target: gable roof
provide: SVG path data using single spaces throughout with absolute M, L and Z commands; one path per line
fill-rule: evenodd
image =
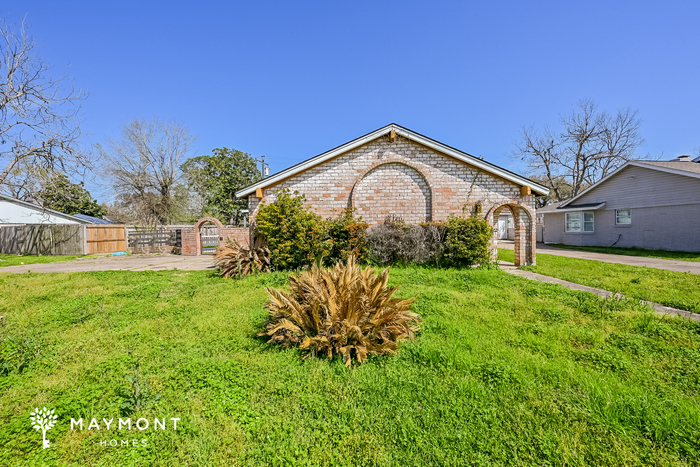
M 696 163 L 687 161 L 657 161 L 633 160 L 627 162 L 619 168 L 606 177 L 600 180 L 583 191 L 576 196 L 562 203 L 559 207 L 562 208 L 569 205 L 577 199 L 586 194 L 619 173 L 624 169 L 630 166 L 638 167 L 700 179 L 700 163 Z
M 642 164 L 649 165 L 662 168 L 671 169 L 675 171 L 695 173 L 696 174 L 700 174 L 700 163 L 688 161 L 633 161 Z
M 255 193 L 256 189 L 267 187 L 345 153 L 387 134 L 392 130 L 398 135 L 477 168 L 485 172 L 493 174 L 521 186 L 530 186 L 533 192 L 542 195 L 548 194 L 549 190 L 545 187 L 533 181 L 476 157 L 396 124 L 392 123 L 321 154 L 293 166 L 246 187 L 236 192 L 236 197 L 244 197 Z
M 16 204 L 36 210 L 54 215 L 55 216 L 64 218 L 75 221 L 80 224 L 89 224 L 90 222 L 80 218 L 57 211 L 51 209 L 45 208 L 39 205 L 25 201 L 10 197 L 0 194 L 0 199 Z

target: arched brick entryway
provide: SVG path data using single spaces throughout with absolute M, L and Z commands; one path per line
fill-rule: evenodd
M 223 226 L 219 220 L 215 218 L 211 217 L 204 217 L 199 220 L 195 225 L 195 229 L 196 247 L 197 255 L 203 254 L 202 235 L 200 231 L 201 227 L 208 222 L 212 223 L 216 226 L 217 230 L 218 241 L 216 243 L 217 245 L 221 243 L 223 239 Z
M 486 218 L 493 227 L 497 227 L 498 223 L 498 219 L 503 209 L 509 209 L 512 213 L 514 224 L 514 263 L 516 266 L 531 265 L 536 265 L 536 244 L 534 220 L 535 218 L 532 212 L 527 208 L 515 202 L 508 202 L 492 207 L 488 212 Z M 495 256 L 497 253 L 498 241 L 496 228 L 492 238 L 492 248 Z

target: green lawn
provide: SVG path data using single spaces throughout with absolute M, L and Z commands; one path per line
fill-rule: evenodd
M 71 260 L 79 258 L 82 256 L 37 256 L 29 255 L 25 256 L 4 254 L 0 254 L 0 267 L 13 266 L 24 264 L 50 263 L 54 262 Z
M 341 360 L 302 359 L 299 350 L 275 348 L 256 336 L 264 327 L 265 286 L 284 286 L 287 275 L 278 273 L 237 280 L 221 279 L 211 272 L 104 272 L 61 274 L 0 274 L 0 338 L 0 465 L 161 465 L 242 465 L 246 466 L 319 465 L 353 466 L 548 465 L 699 465 L 700 457 L 700 325 L 683 319 L 662 317 L 631 301 L 615 301 L 511 276 L 499 270 L 436 270 L 415 267 L 391 270 L 391 281 L 401 297 L 418 296 L 415 310 L 423 316 L 422 331 L 395 356 L 371 360 L 348 370 Z M 140 377 L 148 380 L 146 390 L 162 396 L 156 405 L 131 414 L 132 420 L 179 417 L 178 431 L 87 431 L 89 419 L 118 418 L 128 397 L 126 375 L 132 372 L 135 359 L 140 359 Z M 30 427 L 29 412 L 44 405 L 57 411 L 59 423 L 46 433 L 52 448 L 41 449 L 41 433 Z M 100 447 L 101 440 L 147 439 L 147 447 Z M 85 431 L 70 431 L 70 418 L 85 418 Z
M 651 268 L 632 266 L 537 253 L 537 265 L 523 268 L 530 271 L 584 285 L 624 294 L 629 297 L 646 300 L 689 311 L 700 313 L 700 275 Z M 499 249 L 498 253 L 501 260 L 513 262 L 514 254 L 512 250 Z
M 561 244 L 552 244 L 547 246 L 549 246 L 573 250 L 599 253 L 623 255 L 678 260 L 700 262 L 700 253 L 695 253 L 680 251 L 656 250 L 652 250 L 633 247 L 606 247 L 584 246 L 573 246 Z

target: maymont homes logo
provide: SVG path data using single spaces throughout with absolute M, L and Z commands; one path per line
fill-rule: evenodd
M 70 430 L 84 430 L 87 426 L 87 430 L 97 432 L 101 430 L 110 431 L 114 430 L 120 432 L 124 429 L 128 431 L 135 430 L 142 432 L 149 429 L 156 430 L 165 430 L 172 425 L 172 430 L 177 430 L 177 423 L 181 418 L 154 418 L 152 422 L 145 418 L 140 418 L 132 424 L 131 418 L 118 418 L 118 422 L 113 418 L 107 419 L 103 418 L 101 422 L 95 418 L 91 419 L 89 424 L 83 422 L 83 418 L 78 419 L 70 418 Z M 37 409 L 29 415 L 32 428 L 42 431 L 43 449 L 50 448 L 50 441 L 46 439 L 46 432 L 56 425 L 58 418 L 54 411 L 43 406 L 42 410 Z M 111 436 L 99 440 L 99 445 L 105 447 L 148 447 L 148 442 L 146 438 L 136 439 L 132 437 L 121 439 L 116 439 Z
M 46 439 L 46 432 L 55 426 L 58 417 L 53 410 L 48 411 L 46 407 L 43 407 L 42 411 L 37 408 L 30 415 L 32 426 L 35 430 L 42 430 L 43 442 L 43 449 L 49 448 L 50 444 L 49 440 Z

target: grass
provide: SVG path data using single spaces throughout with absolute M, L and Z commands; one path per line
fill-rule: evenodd
M 81 256 L 38 256 L 28 255 L 24 256 L 20 255 L 0 254 L 0 267 L 14 266 L 24 264 L 50 263 L 55 262 L 72 260 L 83 257 Z
M 401 297 L 418 296 L 415 310 L 423 316 L 422 331 L 393 357 L 369 359 L 368 363 L 348 369 L 340 359 L 302 359 L 300 351 L 275 347 L 256 337 L 266 319 L 264 286 L 285 286 L 286 274 L 276 273 L 237 280 L 223 279 L 210 272 L 102 272 L 59 274 L 0 274 L 0 336 L 0 465 L 130 465 L 355 466 L 644 465 L 687 466 L 700 464 L 700 325 L 683 319 L 662 317 L 631 300 L 606 300 L 584 293 L 514 277 L 498 270 L 438 270 L 409 267 L 393 269 L 390 276 Z M 138 359 L 141 384 L 151 394 L 131 418 L 179 417 L 178 431 L 87 431 L 87 420 L 124 416 L 135 409 L 125 375 L 132 375 Z M 45 405 L 56 410 L 60 422 L 46 434 L 53 447 L 41 450 L 41 433 L 30 428 L 29 412 Z M 145 439 L 147 447 L 103 447 L 100 440 Z M 69 418 L 85 418 L 85 430 L 70 431 Z M 147 404 L 159 394 L 157 405 Z
M 620 292 L 627 296 L 689 311 L 700 313 L 700 275 L 644 267 L 632 266 L 537 253 L 537 265 L 521 268 L 534 272 L 580 284 L 615 292 Z M 501 260 L 513 262 L 513 250 L 500 249 L 498 253 Z
M 549 246 L 565 249 L 598 253 L 622 255 L 645 257 L 666 259 L 687 261 L 700 262 L 700 253 L 687 252 L 681 251 L 655 250 L 645 249 L 634 247 L 607 247 L 585 246 L 575 246 L 560 244 L 550 244 Z

